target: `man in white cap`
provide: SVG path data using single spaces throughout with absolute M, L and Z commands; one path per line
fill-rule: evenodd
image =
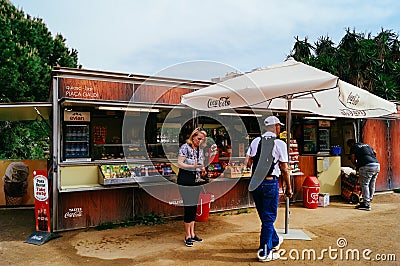
M 279 195 L 279 189 L 278 176 L 282 175 L 286 184 L 286 188 L 285 192 L 288 197 L 292 197 L 292 191 L 290 181 L 290 174 L 288 166 L 288 161 L 287 144 L 283 141 L 277 138 L 280 132 L 280 126 L 283 125 L 276 116 L 269 116 L 264 121 L 266 132 L 252 141 L 246 155 L 246 162 L 247 166 L 252 168 L 252 176 L 249 187 L 255 203 L 258 214 L 262 223 L 260 237 L 260 242 L 257 254 L 260 261 L 271 261 L 279 258 L 279 254 L 273 251 L 277 251 L 283 241 L 282 237 L 278 235 L 274 227 L 274 223 L 276 219 L 278 207 Z

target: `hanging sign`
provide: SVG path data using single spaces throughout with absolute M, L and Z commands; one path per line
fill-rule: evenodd
M 90 112 L 71 111 L 64 110 L 64 121 L 75 122 L 90 122 Z

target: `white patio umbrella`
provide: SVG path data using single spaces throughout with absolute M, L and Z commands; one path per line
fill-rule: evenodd
M 340 80 L 336 76 L 292 59 L 288 59 L 283 63 L 259 69 L 196 91 L 183 96 L 181 102 L 196 109 L 210 111 L 249 106 L 251 107 L 288 110 L 289 106 L 293 110 L 306 111 L 325 116 L 357 118 L 377 117 L 397 112 L 395 104 L 383 99 L 360 88 Z
M 283 63 L 259 69 L 224 81 L 182 96 L 181 103 L 200 110 L 212 111 L 242 107 L 248 107 L 274 109 L 287 110 L 287 128 L 290 132 L 291 124 L 291 114 L 292 110 L 311 112 L 322 116 L 356 118 L 378 117 L 398 112 L 396 105 L 362 89 L 340 80 L 336 76 L 290 58 Z M 285 233 L 288 233 L 288 224 L 289 202 L 287 198 L 286 206 Z

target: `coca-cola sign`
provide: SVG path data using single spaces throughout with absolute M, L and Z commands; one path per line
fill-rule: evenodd
M 367 115 L 366 111 L 362 110 L 355 110 L 345 109 L 341 109 L 340 111 L 343 116 L 350 117 L 365 117 Z
M 352 105 L 356 106 L 360 101 L 360 95 L 356 94 L 350 93 L 347 98 L 346 102 Z
M 71 218 L 75 218 L 82 217 L 83 215 L 83 209 L 79 207 L 75 208 L 69 208 L 64 214 L 64 218 L 66 219 Z
M 229 96 L 224 96 L 226 97 L 221 97 L 218 99 L 211 98 L 208 100 L 207 107 L 211 109 L 212 108 L 217 108 L 226 107 L 231 105 L 231 103 L 229 99 Z

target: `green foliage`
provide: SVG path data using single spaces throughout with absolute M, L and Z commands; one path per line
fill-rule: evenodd
M 236 214 L 239 215 L 239 214 L 250 213 L 250 210 L 246 208 L 245 209 L 241 209 L 237 210 Z
M 151 225 L 164 224 L 165 222 L 164 218 L 161 216 L 154 213 L 153 213 L 142 216 L 143 215 L 138 215 L 135 220 L 136 223 L 142 225 Z
M 301 40 L 297 37 L 290 56 L 300 61 L 331 73 L 338 76 L 343 80 L 360 87 L 388 100 L 400 100 L 400 43 L 398 35 L 390 30 L 383 30 L 374 37 L 370 34 L 358 33 L 354 30 L 348 28 L 337 47 L 328 36 L 319 38 L 313 45 L 309 43 L 307 38 Z
M 111 222 L 106 222 L 108 223 L 102 223 L 96 226 L 95 229 L 100 231 L 103 230 L 113 229 L 118 227 L 120 226 Z
M 151 226 L 160 224 L 164 224 L 166 223 L 165 219 L 161 216 L 153 213 L 145 215 L 138 215 L 134 221 L 130 220 L 118 223 L 106 222 L 108 223 L 102 223 L 95 227 L 98 230 L 104 230 L 122 227 L 126 227 L 138 225 L 142 225 Z
M 43 121 L 23 121 L 11 122 L 8 121 L 0 123 L 0 159 L 49 159 L 49 150 L 50 140 L 47 132 L 45 132 L 46 126 Z
M 41 18 L 33 18 L 29 15 L 25 15 L 23 11 L 19 10 L 8 1 L 0 0 L 0 103 L 19 102 L 48 101 L 50 96 L 49 91 L 51 80 L 51 71 L 54 66 L 61 66 L 74 68 L 78 66 L 78 52 L 74 49 L 67 49 L 66 41 L 61 34 L 57 34 L 54 38 Z M 29 122 L 0 122 L 0 159 L 30 159 L 43 158 L 49 148 L 49 142 L 47 137 L 50 129 L 42 124 L 45 122 L 31 121 Z
M 235 211 L 237 212 L 231 211 L 225 211 L 218 215 L 227 216 L 234 215 L 238 215 L 242 214 L 251 213 L 251 212 L 252 211 L 247 208 L 242 208 L 244 209 L 239 209 Z
M 16 102 L 47 101 L 49 96 L 49 90 L 51 75 L 51 70 L 53 66 L 78 67 L 78 54 L 76 50 L 71 50 L 66 47 L 65 40 L 59 33 L 53 38 L 47 27 L 40 18 L 33 18 L 29 15 L 25 15 L 22 10 L 18 10 L 6 0 L 0 0 L 1 9 L 0 14 L 0 85 L 1 91 L 0 102 Z

